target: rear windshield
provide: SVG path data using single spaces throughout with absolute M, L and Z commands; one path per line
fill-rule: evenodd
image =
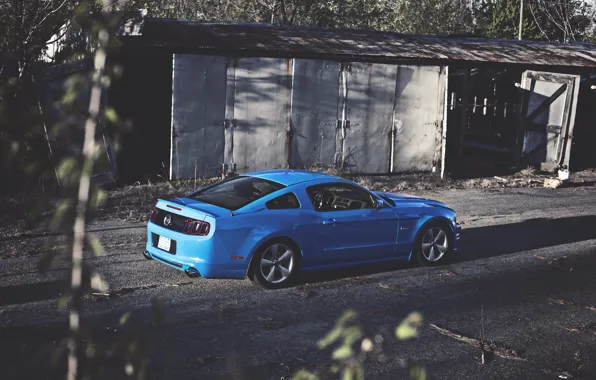
M 189 198 L 231 210 L 237 210 L 269 194 L 286 187 L 278 183 L 256 177 L 238 176 L 219 182 L 212 186 L 199 191 L 190 195 Z

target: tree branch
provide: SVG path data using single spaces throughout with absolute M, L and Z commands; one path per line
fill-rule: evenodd
M 541 33 L 546 39 L 546 40 L 550 42 L 550 38 L 549 37 L 540 24 L 540 23 L 537 18 L 536 15 L 534 8 L 534 7 L 530 6 L 530 11 L 537 26 Z
M 71 335 L 68 344 L 68 365 L 67 380 L 78 380 L 78 344 L 80 324 L 80 314 L 82 310 L 83 252 L 85 237 L 86 217 L 88 209 L 91 177 L 93 170 L 95 153 L 97 148 L 95 136 L 100 110 L 102 94 L 102 81 L 105 74 L 106 60 L 106 48 L 109 38 L 108 30 L 101 28 L 98 34 L 99 47 L 95 53 L 94 64 L 95 68 L 88 111 L 89 115 L 85 125 L 83 149 L 83 164 L 81 169 L 76 207 L 76 215 L 73 230 L 73 235 L 71 273 L 71 289 L 74 298 L 70 308 L 69 317 L 69 327 Z M 107 6 L 108 0 L 102 0 Z

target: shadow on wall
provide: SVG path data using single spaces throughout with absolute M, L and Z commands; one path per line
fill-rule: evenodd
M 291 167 L 298 168 L 335 165 L 343 148 L 337 145 L 338 119 L 342 118 L 341 64 L 337 62 L 297 59 L 293 69 L 290 60 L 277 58 L 242 58 L 226 61 L 224 57 L 185 55 L 176 56 L 176 67 L 172 68 L 172 58 L 167 56 L 130 56 L 113 58 L 124 65 L 124 77 L 112 86 L 108 98 L 123 119 L 132 121 L 132 130 L 122 137 L 118 173 L 123 184 L 168 178 L 171 165 L 176 178 L 210 177 L 221 174 L 222 164 L 231 162 L 229 146 L 233 146 L 233 160 L 240 172 L 287 166 L 289 157 Z M 421 148 L 409 126 L 423 120 L 412 116 L 420 107 L 420 95 L 424 95 L 425 83 L 437 75 L 414 77 L 415 71 L 412 67 L 375 64 L 353 63 L 352 71 L 348 76 L 346 115 L 351 122 L 347 134 L 345 158 L 349 166 L 360 172 L 389 172 L 391 117 L 394 99 L 398 97 L 396 109 L 405 129 L 398 139 L 395 157 L 402 163 L 404 151 L 414 164 L 429 159 L 414 154 Z M 287 146 L 287 133 L 290 105 L 292 105 L 291 118 L 292 144 Z M 233 141 L 229 135 L 226 125 L 233 126 Z M 174 101 L 172 105 L 172 70 L 174 74 Z M 170 146 L 174 147 L 172 164 L 170 160 Z M 173 118 L 174 142 L 170 141 Z

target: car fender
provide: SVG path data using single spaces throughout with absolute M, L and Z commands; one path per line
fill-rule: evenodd
M 254 246 L 251 250 L 248 257 L 249 259 L 248 264 L 246 268 L 245 277 L 247 277 L 251 268 L 255 254 L 268 242 L 277 239 L 283 239 L 291 241 L 299 249 L 299 253 L 302 258 L 303 254 L 301 246 L 296 242 L 296 240 L 286 235 L 277 232 L 268 235 L 259 240 Z
M 410 260 L 414 251 L 414 246 L 420 237 L 420 235 L 422 232 L 428 225 L 439 222 L 443 223 L 449 226 L 452 242 L 454 239 L 455 229 L 451 221 L 447 218 L 443 216 L 437 215 L 431 217 L 420 224 L 412 241 L 412 248 L 410 251 L 409 258 Z

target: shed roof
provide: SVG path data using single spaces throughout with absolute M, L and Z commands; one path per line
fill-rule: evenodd
M 132 36 L 136 43 L 147 46 L 238 54 L 257 54 L 292 57 L 299 57 L 352 59 L 356 57 L 368 60 L 399 61 L 471 61 L 478 62 L 573 67 L 596 67 L 596 44 L 586 43 L 554 43 L 534 41 L 503 40 L 472 37 L 409 35 L 382 31 L 301 27 L 289 27 L 267 24 L 220 22 L 200 22 L 170 19 L 144 18 L 141 25 L 132 33 L 123 33 Z

